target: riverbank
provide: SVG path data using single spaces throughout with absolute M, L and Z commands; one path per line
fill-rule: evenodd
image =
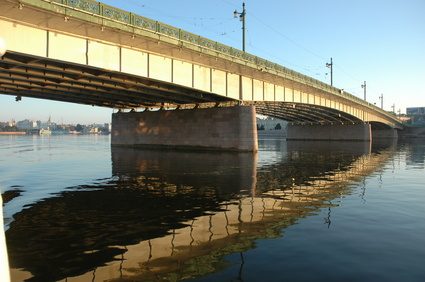
M 19 131 L 13 132 L 15 131 L 10 132 L 4 131 L 6 132 L 0 132 L 0 135 L 24 135 L 27 133 L 25 132 L 19 132 L 21 131 L 17 132 Z

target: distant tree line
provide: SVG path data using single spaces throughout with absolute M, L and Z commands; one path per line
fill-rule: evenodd
M 257 130 L 265 130 L 265 128 L 263 124 L 259 125 L 257 122 Z M 282 128 L 280 123 L 277 123 L 274 128 L 274 130 L 281 130 Z
M 14 132 L 19 131 L 17 127 L 15 126 L 4 125 L 0 125 L 0 131 L 3 132 Z

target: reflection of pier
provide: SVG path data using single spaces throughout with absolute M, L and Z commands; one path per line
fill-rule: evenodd
M 44 258 L 57 264 L 52 266 L 64 271 L 58 279 L 68 278 L 61 281 L 87 281 L 155 279 L 169 277 L 186 278 L 212 272 L 224 254 L 244 251 L 251 248 L 255 239 L 280 236 L 281 229 L 323 207 L 331 206 L 330 201 L 349 192 L 351 182 L 358 182 L 384 164 L 391 155 L 391 150 L 381 151 L 377 154 L 370 154 L 368 149 L 342 153 L 336 159 L 334 155 L 316 154 L 327 165 L 312 171 L 305 163 L 311 161 L 307 150 L 289 150 L 284 160 L 279 163 L 270 163 L 256 170 L 255 159 L 252 154 L 224 154 L 216 157 L 212 154 L 141 151 L 126 149 L 114 150 L 112 154 L 114 181 L 103 184 L 100 191 L 91 191 L 89 186 L 83 191 L 65 193 L 59 198 L 48 199 L 23 212 L 29 214 L 18 217 L 11 225 L 9 237 L 38 235 L 25 233 L 26 220 L 43 221 L 51 217 L 46 212 L 63 210 L 62 228 L 69 231 L 74 238 L 60 238 L 61 233 L 52 228 L 47 235 L 70 245 L 86 243 L 63 257 L 55 258 L 57 251 L 54 245 L 19 246 L 24 253 L 31 255 L 31 247 L 43 253 Z M 29 261 L 22 264 L 22 257 L 15 259 L 11 258 L 12 266 L 27 269 L 41 277 L 50 269 L 40 270 Z M 73 269 L 75 260 L 86 261 L 86 268 Z M 131 199 L 141 193 L 145 201 Z M 151 213 L 150 209 L 161 209 L 162 213 Z M 75 224 L 83 224 L 81 230 L 75 230 Z M 90 203 L 97 198 L 102 204 Z M 169 217 L 176 218 L 176 222 L 171 223 Z M 12 249 L 20 243 L 13 241 Z M 117 207 L 118 200 L 123 207 Z

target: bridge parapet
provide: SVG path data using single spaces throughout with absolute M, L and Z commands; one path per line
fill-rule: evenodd
M 280 65 L 259 57 L 240 50 L 203 37 L 178 28 L 117 8 L 92 0 L 21 0 L 20 3 L 38 7 L 44 9 L 57 13 L 62 13 L 65 17 L 69 16 L 86 20 L 103 25 L 108 23 L 112 26 L 125 32 L 129 32 L 137 35 L 141 30 L 144 35 L 158 36 L 160 40 L 186 47 L 191 45 L 197 48 L 201 52 L 205 52 L 244 65 L 266 72 L 274 74 L 301 84 L 312 87 L 359 104 L 376 112 L 392 120 L 395 124 L 400 123 L 395 116 L 349 93 L 318 80 Z

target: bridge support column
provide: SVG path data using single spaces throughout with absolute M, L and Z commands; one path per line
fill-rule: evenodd
M 172 110 L 174 111 L 154 111 L 119 113 L 112 114 L 112 131 L 111 144 L 119 146 L 130 146 L 161 147 L 194 149 L 248 151 L 254 152 L 258 150 L 255 106 L 238 106 L 236 107 L 222 107 L 202 109 Z
M 355 124 L 343 125 L 339 124 L 331 125 L 294 125 L 288 124 L 287 131 L 287 140 L 339 140 L 362 141 L 368 141 L 372 139 L 371 130 L 371 124 Z
M 384 129 L 373 129 L 372 127 L 372 137 L 375 139 L 397 139 L 398 137 L 398 132 L 397 130 L 392 128 Z

